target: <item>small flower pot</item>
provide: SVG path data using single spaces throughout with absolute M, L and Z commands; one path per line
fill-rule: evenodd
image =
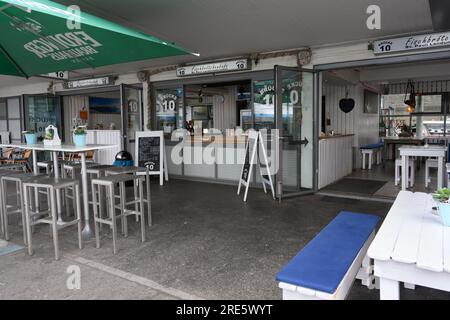
M 73 139 L 74 145 L 78 147 L 82 147 L 86 146 L 86 139 L 87 135 L 85 134 L 81 134 L 83 135 L 73 135 Z
M 25 134 L 25 138 L 26 142 L 28 145 L 32 145 L 37 143 L 37 135 L 35 133 L 31 133 L 29 134 Z
M 439 214 L 441 218 L 443 223 L 446 227 L 450 227 L 450 203 L 439 203 Z

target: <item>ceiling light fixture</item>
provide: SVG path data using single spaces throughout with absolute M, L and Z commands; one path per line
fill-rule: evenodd
M 413 113 L 415 111 L 416 103 L 416 94 L 414 84 L 412 80 L 408 80 L 408 82 L 406 90 L 404 103 L 407 105 L 407 110 L 409 113 Z M 408 96 L 409 93 L 409 98 Z

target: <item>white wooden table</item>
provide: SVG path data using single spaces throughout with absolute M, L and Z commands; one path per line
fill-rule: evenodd
M 93 235 L 93 231 L 90 225 L 89 217 L 88 180 L 86 166 L 86 153 L 90 151 L 94 151 L 115 148 L 117 145 L 87 145 L 84 147 L 79 147 L 72 145 L 65 144 L 57 146 L 46 146 L 43 144 L 38 144 L 30 145 L 21 143 L 19 144 L 0 144 L 0 148 L 16 148 L 26 150 L 32 150 L 33 154 L 33 170 L 35 174 L 39 174 L 39 169 L 37 165 L 37 151 L 44 151 L 53 153 L 54 174 L 56 178 L 60 177 L 58 161 L 58 152 L 69 153 L 77 153 L 81 155 L 81 164 L 82 168 L 81 172 L 82 182 L 83 202 L 84 218 L 85 225 L 83 231 L 83 238 L 91 238 Z M 57 197 L 57 209 L 59 218 L 61 218 L 62 211 L 60 194 L 58 192 Z M 36 203 L 37 208 L 39 207 L 37 201 Z M 38 198 L 36 194 L 36 202 Z
M 401 191 L 384 221 L 368 251 L 368 256 L 374 260 L 374 275 L 380 278 L 380 299 L 385 300 L 400 300 L 399 289 L 399 283 L 403 282 L 407 288 L 412 289 L 417 285 L 446 291 L 450 291 L 450 228 L 443 225 L 441 218 L 433 213 L 432 208 L 436 205 L 431 195 L 423 193 L 414 193 L 406 191 Z
M 443 187 L 444 167 L 444 160 L 446 153 L 447 148 L 443 146 L 433 146 L 406 146 L 399 148 L 400 153 L 402 160 L 402 189 L 403 191 L 407 190 L 408 184 L 409 161 L 409 157 L 413 156 L 420 157 L 434 157 L 438 158 L 438 168 L 437 187 L 438 189 Z

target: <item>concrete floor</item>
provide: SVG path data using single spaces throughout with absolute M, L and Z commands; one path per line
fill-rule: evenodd
M 148 232 L 148 241 L 142 245 L 139 240 L 138 227 L 130 218 L 131 229 L 129 238 L 119 237 L 119 253 L 115 256 L 111 254 L 112 243 L 109 231 L 104 227 L 102 234 L 102 247 L 96 250 L 94 241 L 87 242 L 83 250 L 77 250 L 75 228 L 63 230 L 60 236 L 62 259 L 57 262 L 53 260 L 53 249 L 47 226 L 38 228 L 34 235 L 35 255 L 30 257 L 23 251 L 0 257 L 0 299 L 206 299 L 281 299 L 281 293 L 274 278 L 276 273 L 325 226 L 342 210 L 371 213 L 384 217 L 389 210 L 390 204 L 326 197 L 317 195 L 287 200 L 280 204 L 272 200 L 260 190 L 250 190 L 248 203 L 244 203 L 236 194 L 236 187 L 172 180 L 166 186 L 152 185 L 154 225 Z M 402 299 L 450 299 L 450 294 L 418 287 L 415 291 L 402 289 Z M 81 290 L 70 290 L 66 289 L 67 267 L 75 264 L 81 268 Z M 379 299 L 378 290 L 371 291 L 355 282 L 350 294 L 349 299 Z M 20 228 L 13 228 L 13 243 L 21 244 Z

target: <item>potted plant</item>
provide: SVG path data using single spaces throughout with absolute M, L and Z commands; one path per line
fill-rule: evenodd
M 411 127 L 405 124 L 403 124 L 401 128 L 401 133 L 397 136 L 402 137 L 412 137 L 413 135 Z
M 87 132 L 85 127 L 82 126 L 78 126 L 73 132 L 73 141 L 75 145 L 76 146 L 81 147 L 86 146 L 86 142 Z
M 36 144 L 37 140 L 37 137 L 36 133 L 34 129 L 29 129 L 31 130 L 24 131 L 23 133 L 25 136 L 26 143 L 29 145 Z
M 439 213 L 445 226 L 450 227 L 450 205 L 449 201 L 450 197 L 450 189 L 446 188 L 443 188 L 436 191 L 436 192 L 433 196 L 434 200 L 438 202 Z

